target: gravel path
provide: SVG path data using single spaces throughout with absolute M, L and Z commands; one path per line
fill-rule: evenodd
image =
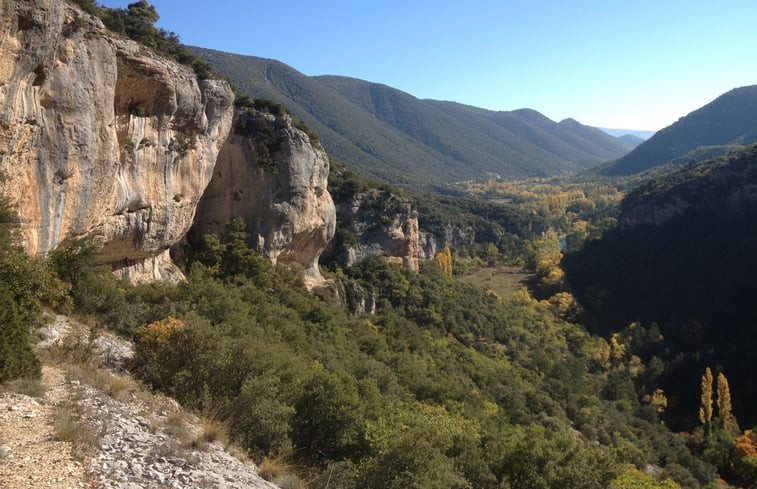
M 53 425 L 57 406 L 66 405 L 72 394 L 64 379 L 63 371 L 59 368 L 45 365 L 43 369 L 43 383 L 46 388 L 44 396 L 38 399 L 26 395 L 9 392 L 0 395 L 0 467 L 0 488 L 28 488 L 39 487 L 61 489 L 87 487 L 85 483 L 85 471 L 81 463 L 74 458 L 71 444 L 60 441 L 55 441 Z
M 278 489 L 258 475 L 256 466 L 243 456 L 237 457 L 224 447 L 221 440 L 206 439 L 202 421 L 187 412 L 173 399 L 150 393 L 139 387 L 122 368 L 132 347 L 122 339 L 104 334 L 95 343 L 91 365 L 83 367 L 63 362 L 43 365 L 44 397 L 36 398 L 13 392 L 0 392 L 0 488 L 91 489 L 198 488 Z M 41 333 L 40 350 L 64 350 L 86 338 L 86 329 L 65 317 L 57 316 Z M 69 420 L 68 442 L 56 441 L 55 423 L 63 418 Z

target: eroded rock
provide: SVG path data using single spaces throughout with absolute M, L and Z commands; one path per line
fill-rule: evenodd
M 136 43 L 110 35 L 99 20 L 60 0 L 4 1 L 0 18 L 0 149 L 0 167 L 8 177 L 2 188 L 13 200 L 21 219 L 22 243 L 30 253 L 45 255 L 68 239 L 91 239 L 102 246 L 98 259 L 136 281 L 160 279 L 175 280 L 181 276 L 168 259 L 165 251 L 183 237 L 192 223 L 197 202 L 210 180 L 217 155 L 231 128 L 233 94 L 226 82 L 210 80 L 198 81 L 191 69 L 155 55 Z
M 335 208 L 327 187 L 329 164 L 327 153 L 302 130 L 295 127 L 288 115 L 275 116 L 267 113 L 252 110 L 238 115 L 235 125 L 238 129 L 228 139 L 221 150 L 212 180 L 198 207 L 195 223 L 189 236 L 190 242 L 196 242 L 206 233 L 222 234 L 225 225 L 235 217 L 243 217 L 250 235 L 250 245 L 273 262 L 298 263 L 304 266 L 309 277 L 319 279 L 318 261 L 320 254 L 334 235 L 335 225 Z

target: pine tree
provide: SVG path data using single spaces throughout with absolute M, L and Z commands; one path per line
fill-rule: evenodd
M 712 405 L 713 390 L 712 392 L 713 377 L 711 370 L 708 366 L 701 380 L 701 406 L 699 410 L 699 416 L 700 422 L 709 428 L 709 425 L 713 414 Z
M 718 410 L 721 426 L 724 430 L 728 430 L 732 417 L 732 410 L 731 397 L 728 382 L 724 374 L 720 372 L 717 378 L 717 400 Z

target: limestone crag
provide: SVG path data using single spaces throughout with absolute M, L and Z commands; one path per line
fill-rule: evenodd
M 78 238 L 91 239 L 102 246 L 98 259 L 134 280 L 174 280 L 182 275 L 171 263 L 166 250 L 183 237 L 191 225 L 197 203 L 210 180 L 217 155 L 231 128 L 233 94 L 226 82 L 209 80 L 198 81 L 191 69 L 159 57 L 134 42 L 111 35 L 99 20 L 60 0 L 17 0 L 0 2 L 0 169 L 8 176 L 1 189 L 14 200 L 19 214 L 24 245 L 30 253 L 46 254 L 65 241 Z
M 475 242 L 476 234 L 474 229 L 469 226 L 463 227 L 446 223 L 441 224 L 435 223 L 438 224 L 427 229 L 421 229 L 419 232 L 419 259 L 432 259 L 436 256 L 437 252 L 442 250 L 446 246 L 453 248 L 457 248 L 461 246 L 472 246 Z
M 189 235 L 190 242 L 196 242 L 206 233 L 222 234 L 224 226 L 233 218 L 243 217 L 250 235 L 250 245 L 273 262 L 296 263 L 303 265 L 309 278 L 321 279 L 317 259 L 334 234 L 336 218 L 334 203 L 327 189 L 329 162 L 326 152 L 304 131 L 294 126 L 290 115 L 274 115 L 247 107 L 237 115 L 234 125 L 235 129 L 222 148 L 209 186 L 198 207 L 195 223 Z
M 397 263 L 415 271 L 418 271 L 418 260 L 421 253 L 419 238 L 418 216 L 410 201 L 389 192 L 375 189 L 368 192 L 355 193 L 349 202 L 341 203 L 337 212 L 341 230 L 341 239 L 337 239 L 327 253 L 344 266 L 348 266 L 369 256 L 376 255 L 385 256 L 389 261 Z
M 717 159 L 699 163 L 681 171 L 676 179 L 668 183 L 659 184 L 655 181 L 631 194 L 625 199 L 619 221 L 622 227 L 626 229 L 641 225 L 661 226 L 678 216 L 691 212 L 730 215 L 747 211 L 757 206 L 757 147 L 753 147 L 749 152 L 742 154 L 738 153 Z

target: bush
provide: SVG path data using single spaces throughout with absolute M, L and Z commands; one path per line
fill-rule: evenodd
M 29 328 L 18 309 L 18 305 L 10 291 L 0 284 L 0 383 L 5 382 L 23 376 L 40 376 L 40 364 L 30 347 Z
M 355 380 L 344 373 L 329 373 L 316 366 L 313 374 L 305 384 L 295 404 L 295 411 L 292 422 L 292 437 L 296 447 L 305 448 L 312 454 L 333 460 L 351 458 L 358 460 L 366 445 L 363 436 L 364 422 L 361 418 L 362 405 Z
M 106 316 L 110 319 L 114 319 L 121 315 L 126 305 L 124 295 L 126 284 L 118 281 L 111 272 L 110 266 L 95 265 L 95 255 L 98 248 L 92 243 L 81 241 L 72 241 L 51 252 L 48 257 L 48 263 L 59 279 L 66 283 L 70 298 L 76 308 L 77 313 L 85 315 L 96 314 Z
M 42 304 L 57 302 L 61 289 L 50 271 L 40 259 L 29 257 L 18 245 L 18 218 L 7 199 L 0 195 L 0 382 L 5 382 L 21 376 L 39 377 L 41 365 L 31 349 L 30 338 L 31 331 L 42 324 Z M 4 179 L 0 173 L 0 184 Z

